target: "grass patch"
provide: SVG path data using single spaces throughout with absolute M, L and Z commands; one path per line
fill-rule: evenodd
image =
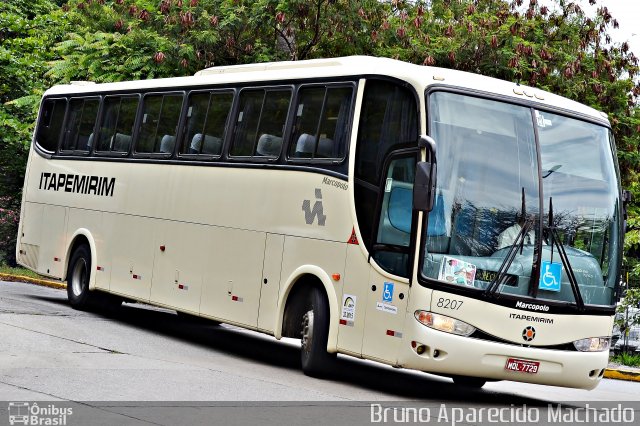
M 1 263 L 0 268 L 0 273 L 24 276 L 37 279 L 43 279 L 46 278 L 28 269 L 20 267 L 11 267 Z
M 640 354 L 621 353 L 612 357 L 611 361 L 622 365 L 634 367 L 640 367 Z

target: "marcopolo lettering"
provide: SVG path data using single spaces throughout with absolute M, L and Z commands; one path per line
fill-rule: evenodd
M 515 306 L 518 308 L 527 309 L 535 311 L 543 311 L 548 312 L 549 310 L 549 306 L 547 305 L 541 305 L 529 303 L 525 303 L 518 300 Z
M 338 181 L 340 180 L 331 179 L 327 177 L 324 177 L 322 181 L 324 185 L 334 186 L 335 187 L 343 190 L 347 190 L 348 188 L 348 184 L 344 182 Z
M 51 191 L 61 191 L 82 194 L 90 194 L 102 196 L 113 196 L 116 178 L 105 177 L 101 176 L 95 176 L 42 172 L 40 180 L 39 189 Z

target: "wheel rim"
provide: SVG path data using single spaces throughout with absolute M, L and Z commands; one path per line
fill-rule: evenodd
M 312 309 L 304 315 L 303 319 L 302 342 L 301 340 L 302 349 L 307 352 L 309 352 L 312 344 L 313 336 L 313 329 L 314 315 Z
M 75 264 L 72 274 L 71 285 L 74 296 L 80 296 L 82 293 L 85 286 L 85 282 L 87 274 L 87 265 L 85 259 L 80 258 Z

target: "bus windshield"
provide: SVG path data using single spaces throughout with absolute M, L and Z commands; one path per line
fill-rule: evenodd
M 436 92 L 429 96 L 430 133 L 438 143 L 438 170 L 435 206 L 428 216 L 421 273 L 424 278 L 481 293 L 498 277 L 498 271 L 518 238 L 518 247 L 508 268 L 501 278 L 497 294 L 527 297 L 534 295 L 538 299 L 568 303 L 577 303 L 574 290 L 578 290 L 585 305 L 610 306 L 614 304 L 615 287 L 619 269 L 620 233 L 619 188 L 610 133 L 606 127 L 527 107 L 452 93 Z M 572 271 L 579 288 L 573 289 L 568 276 Z M 565 250 L 567 263 L 561 262 L 559 249 Z M 540 279 L 531 278 L 538 267 Z M 539 241 L 541 250 L 538 256 L 534 256 Z

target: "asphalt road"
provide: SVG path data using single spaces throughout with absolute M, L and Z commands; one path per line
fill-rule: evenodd
M 354 404 L 364 401 L 417 401 L 434 406 L 443 403 L 464 406 L 479 404 L 499 405 L 526 404 L 533 406 L 566 401 L 640 401 L 640 383 L 604 379 L 594 391 L 588 391 L 506 382 L 489 383 L 481 390 L 465 390 L 456 386 L 448 379 L 422 373 L 392 368 L 371 362 L 340 356 L 331 379 L 321 380 L 305 377 L 299 369 L 299 343 L 294 340 L 277 341 L 271 337 L 226 325 L 216 326 L 185 321 L 171 311 L 138 304 L 125 304 L 113 315 L 75 311 L 68 305 L 65 291 L 27 284 L 0 282 L 0 401 L 91 401 L 150 402 L 182 401 L 237 402 L 236 409 L 244 401 L 274 401 L 305 402 L 320 408 L 324 402 Z M 150 424 L 177 424 L 164 415 Z M 0 404 L 0 425 L 8 419 L 2 411 L 5 404 Z M 103 424 L 127 424 L 120 419 Z M 133 416 L 144 425 L 150 421 Z

